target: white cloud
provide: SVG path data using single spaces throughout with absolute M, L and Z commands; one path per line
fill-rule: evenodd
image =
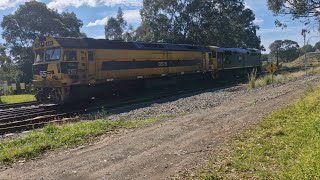
M 136 10 L 127 10 L 123 11 L 124 15 L 124 19 L 130 24 L 135 23 L 140 23 L 141 21 L 140 10 L 138 9 Z M 87 26 L 88 27 L 98 26 L 102 26 L 105 25 L 110 17 L 108 16 L 104 17 L 106 18 L 96 20 L 93 22 L 89 22 Z
M 258 8 L 262 6 L 266 6 L 267 4 L 268 3 L 264 0 L 244 0 L 244 4 L 246 8 L 250 9 L 254 9 Z
M 252 9 L 250 5 L 248 3 L 244 3 L 245 8 L 248 9 Z
M 49 8 L 59 10 L 57 11 L 61 11 L 65 8 L 69 6 L 73 6 L 78 8 L 78 7 L 86 5 L 86 6 L 95 7 L 97 4 L 97 0 L 54 0 L 47 4 Z
M 142 0 L 98 0 L 102 3 L 104 3 L 104 5 L 109 6 L 113 6 L 121 4 L 129 6 L 142 6 Z
M 48 7 L 60 11 L 67 7 L 72 6 L 77 8 L 81 6 L 86 6 L 95 7 L 100 5 L 111 6 L 119 5 L 138 6 L 142 6 L 142 0 L 52 0 L 49 4 L 48 2 Z
M 15 7 L 19 4 L 29 1 L 27 0 L 0 0 L 0 10 L 4 10 Z
M 107 22 L 109 18 L 109 16 L 106 17 L 102 19 L 99 19 L 94 22 L 89 22 L 87 26 L 87 27 L 100 26 L 105 25 Z
M 140 10 L 138 9 L 134 10 L 127 10 L 123 11 L 124 13 L 124 19 L 129 23 L 140 23 L 141 21 L 141 19 Z
M 255 23 L 253 24 L 260 24 L 264 22 L 264 19 L 260 18 L 256 18 L 253 22 Z
M 266 28 L 258 30 L 258 33 L 262 34 L 269 33 L 282 33 L 295 32 L 299 31 L 299 30 L 303 28 L 301 27 L 292 27 L 284 28 L 284 29 L 277 27 L 273 27 L 275 28 Z

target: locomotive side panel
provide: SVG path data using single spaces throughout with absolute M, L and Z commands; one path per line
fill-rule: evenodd
M 244 69 L 248 69 L 257 68 L 261 66 L 260 52 L 256 50 L 250 50 L 234 48 L 219 48 L 218 51 L 218 60 L 221 64 L 220 70 Z
M 200 52 L 167 51 L 134 50 L 96 50 L 95 53 L 96 58 L 95 59 L 96 62 L 97 76 L 99 82 L 121 80 L 127 80 L 156 77 L 167 76 L 184 73 L 191 73 L 202 72 L 202 53 Z

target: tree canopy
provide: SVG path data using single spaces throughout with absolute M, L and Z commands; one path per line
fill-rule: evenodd
M 0 67 L 1 67 L 6 64 L 11 63 L 11 58 L 8 56 L 7 55 L 5 47 L 1 44 L 0 45 Z
M 269 46 L 270 52 L 270 54 L 277 56 L 282 60 L 285 61 L 292 61 L 299 57 L 299 45 L 297 42 L 290 40 L 276 40 Z M 279 63 L 278 61 L 277 64 Z
M 260 37 L 257 36 L 256 32 L 258 28 L 253 22 L 255 19 L 254 13 L 249 9 L 245 8 L 243 0 L 212 0 L 208 1 L 198 0 L 143 0 L 143 9 L 141 10 L 142 22 L 141 26 L 136 29 L 136 38 L 141 41 L 158 42 L 183 43 L 209 45 L 214 45 L 228 47 L 256 48 L 261 49 L 260 42 Z
M 319 17 L 320 13 L 319 9 L 320 5 L 320 1 L 318 0 L 267 0 L 269 9 L 276 15 L 288 15 L 292 17 L 292 19 L 294 19 L 305 18 L 305 22 L 306 24 L 310 23 L 311 20 L 314 20 L 319 23 L 320 21 Z M 278 25 L 284 25 L 278 21 L 277 22 Z
M 320 42 L 318 42 L 314 45 L 314 49 L 319 51 L 320 49 Z
M 22 72 L 19 69 L 13 62 L 12 64 L 11 58 L 7 55 L 5 46 L 4 46 L 0 44 L 0 84 L 1 84 L 5 81 L 9 82 L 9 83 L 18 81 Z
M 24 81 L 30 81 L 32 77 L 32 68 L 31 66 L 33 62 L 32 42 L 38 37 L 45 36 L 80 37 L 78 36 L 84 35 L 79 31 L 83 24 L 82 21 L 78 19 L 74 13 L 65 12 L 61 14 L 54 10 L 48 8 L 45 3 L 34 1 L 30 1 L 22 5 L 12 14 L 4 16 L 0 26 L 3 28 L 2 36 L 6 41 L 5 46 L 9 49 L 15 63 L 17 63 L 24 73 Z
M 304 17 L 313 17 L 318 16 L 320 15 L 318 9 L 320 6 L 320 2 L 316 0 L 268 0 L 268 5 L 271 10 L 276 14 L 287 14 L 291 15 L 295 18 Z
M 312 45 L 308 44 L 306 45 L 301 48 L 301 52 L 304 54 L 304 53 L 315 52 L 316 49 L 315 49 Z
M 121 8 L 119 8 L 116 17 L 112 17 L 108 19 L 107 23 L 105 26 L 105 35 L 106 39 L 115 40 L 120 40 L 124 39 L 125 34 L 124 33 L 125 29 L 127 25 L 127 22 L 125 21 L 123 16 L 124 14 Z

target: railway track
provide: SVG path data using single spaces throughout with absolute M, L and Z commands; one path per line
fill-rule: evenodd
M 191 94 L 200 93 L 206 91 L 213 91 L 233 86 L 236 84 L 231 85 L 215 87 L 218 85 L 209 85 L 204 87 L 187 89 L 175 91 L 171 89 L 166 90 L 153 93 L 139 93 L 134 96 L 120 97 L 116 97 L 110 100 L 106 103 L 105 99 L 87 102 L 85 105 L 65 104 L 66 105 L 37 106 L 23 107 L 0 110 L 0 135 L 25 131 L 40 128 L 44 126 L 49 123 L 62 123 L 78 121 L 82 115 L 87 114 L 86 118 L 90 116 L 89 114 L 105 110 L 108 112 L 115 112 L 120 109 L 134 105 L 151 103 L 155 101 L 160 101 L 164 99 L 169 98 L 183 96 L 187 96 Z
M 35 101 L 31 101 L 33 102 L 18 103 L 12 104 L 0 104 L 0 110 L 12 108 L 26 107 L 29 106 L 37 105 L 39 104 Z
M 57 113 L 56 105 L 46 106 L 40 105 L 36 105 L 33 103 L 27 103 L 29 104 L 24 103 L 23 106 L 10 106 L 9 108 L 3 109 L 0 110 L 0 135 L 6 134 L 9 133 L 17 132 L 21 130 L 27 130 L 31 128 L 29 128 L 23 129 L 22 127 L 27 125 L 31 125 L 35 124 L 40 121 L 45 121 L 45 119 L 49 119 L 50 116 L 55 116 L 53 115 Z M 31 104 L 31 107 L 26 105 Z

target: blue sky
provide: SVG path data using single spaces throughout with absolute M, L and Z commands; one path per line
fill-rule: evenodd
M 142 0 L 40 0 L 45 3 L 51 8 L 56 9 L 60 12 L 63 11 L 75 12 L 78 18 L 82 20 L 84 24 L 82 30 L 84 32 L 90 37 L 97 38 L 104 38 L 104 25 L 108 18 L 116 14 L 118 7 L 122 8 L 124 12 L 124 16 L 127 21 L 135 27 L 139 25 L 141 21 L 139 11 L 142 6 Z M 297 20 L 293 21 L 288 17 L 274 17 L 267 7 L 266 0 L 244 0 L 246 4 L 246 7 L 252 9 L 256 16 L 255 23 L 261 27 L 257 34 L 261 36 L 262 44 L 268 49 L 269 45 L 275 40 L 282 39 L 280 40 L 288 39 L 296 41 L 301 45 L 303 45 L 303 39 L 301 35 L 301 30 L 305 26 Z M 2 22 L 2 17 L 15 11 L 19 5 L 28 0 L 0 0 L 0 17 Z M 306 39 L 312 44 L 320 41 L 319 33 L 317 32 L 316 28 L 311 28 L 311 32 Z M 275 26 L 274 21 L 277 19 L 284 21 L 288 24 L 287 28 L 283 29 Z M 0 43 L 4 42 L 1 36 L 0 38 Z M 0 27 L 0 34 L 2 31 Z

